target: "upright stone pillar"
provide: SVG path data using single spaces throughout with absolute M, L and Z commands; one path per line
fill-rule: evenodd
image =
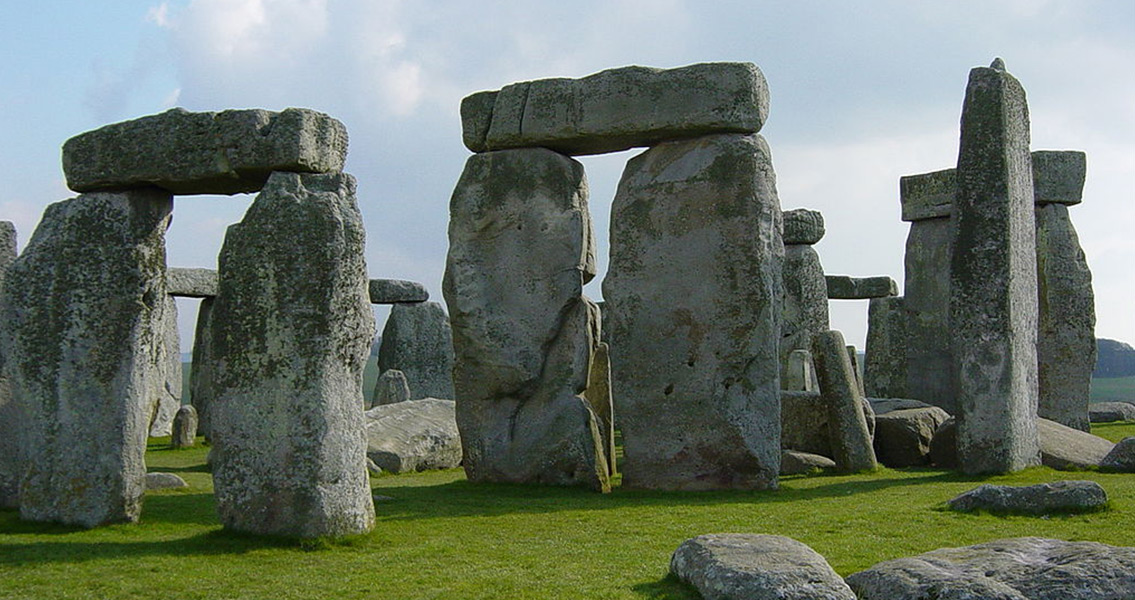
M 612 209 L 611 264 L 603 288 L 609 315 L 613 390 L 625 452 L 621 467 L 625 486 L 660 489 L 753 489 L 776 488 L 780 456 L 780 361 L 778 343 L 781 333 L 784 249 L 780 209 L 769 147 L 760 135 L 724 134 L 659 144 L 627 162 Z
M 1096 360 L 1094 296 L 1091 273 L 1068 213 L 1068 206 L 1080 203 L 1086 171 L 1086 158 L 1083 152 L 1036 151 L 1032 152 L 1036 227 L 1036 254 L 1039 303 L 1037 352 L 1038 358 L 1039 392 L 1038 416 L 1084 431 L 1090 431 L 1088 412 L 1091 378 Z
M 950 320 L 958 405 L 958 456 L 961 469 L 968 473 L 1010 472 L 1040 463 L 1037 429 L 1037 274 L 1032 169 L 1029 151 L 1029 121 L 1024 89 L 998 59 L 990 68 L 972 68 L 962 113 L 951 261 Z
M 311 175 L 277 172 L 272 175 L 240 223 L 229 228 L 219 259 L 219 289 L 210 316 L 215 395 L 210 404 L 214 487 L 219 516 L 225 528 L 257 534 L 305 537 L 345 535 L 366 532 L 374 525 L 374 512 L 366 466 L 362 373 L 374 333 L 364 253 L 365 234 L 356 203 L 354 178 L 345 174 Z
M 1 320 L 4 324 L 2 346 L 14 399 L 23 413 L 24 465 L 20 493 L 21 518 L 91 527 L 108 523 L 137 521 L 144 491 L 144 455 L 152 405 L 150 395 L 159 374 L 157 344 L 162 306 L 166 297 L 164 232 L 169 223 L 172 199 L 168 192 L 146 188 L 125 192 L 87 194 L 49 206 L 23 254 L 12 265 L 4 282 Z
M 837 331 L 826 331 L 813 337 L 813 350 L 820 387 L 820 394 L 827 409 L 829 435 L 831 441 L 832 457 L 841 471 L 854 472 L 874 469 L 877 465 L 871 437 L 871 429 L 864 406 L 869 406 L 862 396 L 855 373 L 855 368 L 846 349 L 842 334 Z
M 908 398 L 907 363 L 906 343 L 907 339 L 906 327 L 907 315 L 904 306 L 904 297 L 871 298 L 869 305 L 864 374 L 865 395 L 874 398 Z
M 212 439 L 211 416 L 210 407 L 216 395 L 214 375 L 215 356 L 212 340 L 212 314 L 215 297 L 204 297 L 199 304 L 191 362 L 190 387 L 190 400 L 198 414 L 198 432 L 208 439 Z
M 810 351 L 813 335 L 829 330 L 829 312 L 827 284 L 819 256 L 812 246 L 821 240 L 825 232 L 823 218 L 821 212 L 805 209 L 784 211 L 783 239 L 785 251 L 783 267 L 784 295 L 779 351 L 782 389 L 798 389 L 787 385 L 796 378 L 789 375 L 790 355 L 797 350 Z M 814 380 L 805 387 L 800 389 L 810 389 L 815 387 Z
M 441 305 L 435 302 L 425 302 L 412 304 L 395 303 L 383 330 L 378 359 L 379 373 L 394 369 L 402 371 L 410 388 L 412 400 L 430 397 L 442 399 L 454 399 L 452 374 L 453 368 L 453 349 L 451 329 L 449 319 Z
M 10 385 L 4 368 L 5 362 L 3 348 L 0 344 L 0 508 L 18 508 L 19 482 L 22 471 L 22 467 L 20 442 L 24 420 L 12 397 Z M 6 273 L 17 256 L 17 233 L 14 225 L 7 221 L 0 221 L 0 294 L 2 294 Z M 0 317 L 0 339 L 7 324 Z
M 173 419 L 181 405 L 182 385 L 182 369 L 180 357 L 180 339 L 178 327 L 178 316 L 176 302 L 172 295 L 167 295 L 162 301 L 160 321 L 161 325 L 158 336 L 153 343 L 157 344 L 159 376 L 151 393 L 151 417 L 148 435 L 155 437 L 171 435 Z
M 449 308 L 455 354 L 454 373 L 457 419 L 463 446 L 463 465 L 469 480 L 583 486 L 602 491 L 609 490 L 609 475 L 598 418 L 584 394 L 588 384 L 591 357 L 599 340 L 599 308 L 582 295 L 582 286 L 595 275 L 595 256 L 583 167 L 577 161 L 548 149 L 533 148 L 481 153 L 469 158 L 450 202 L 449 249 L 443 290 Z

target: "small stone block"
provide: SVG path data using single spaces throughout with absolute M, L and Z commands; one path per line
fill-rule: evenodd
M 841 275 L 825 275 L 829 299 L 867 299 L 898 296 L 898 284 L 891 278 L 887 276 L 878 276 L 862 278 L 857 278 Z
M 902 207 L 902 221 L 909 222 L 951 216 L 955 192 L 956 170 L 951 168 L 928 173 L 900 177 L 900 196 Z
M 1033 174 L 1034 198 L 1036 204 L 1058 203 L 1068 205 L 1079 204 L 1082 200 L 1082 193 L 1086 175 L 1086 153 L 1079 151 L 1035 151 L 1031 153 Z
M 377 279 L 370 279 L 369 284 L 369 294 L 371 304 L 417 303 L 429 301 L 429 293 L 421 283 L 403 280 Z
M 822 214 L 818 211 L 806 209 L 795 209 L 783 212 L 784 231 L 783 236 L 784 244 L 815 244 L 824 236 L 825 232 L 824 222 Z
M 207 298 L 216 296 L 218 283 L 217 271 L 213 269 L 199 268 L 171 268 L 167 269 L 166 279 L 167 285 L 167 293 L 172 296 L 183 297 Z

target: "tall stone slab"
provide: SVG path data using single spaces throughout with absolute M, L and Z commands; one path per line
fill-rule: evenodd
M 215 296 L 203 298 L 199 305 L 191 361 L 190 382 L 190 401 L 198 413 L 198 432 L 209 440 L 212 436 L 211 427 L 210 406 L 216 395 L 216 386 L 214 376 L 216 357 L 214 353 L 212 315 Z
M 612 209 L 611 264 L 603 286 L 610 326 L 612 381 L 625 454 L 621 467 L 626 487 L 661 489 L 756 489 L 776 487 L 780 460 L 779 340 L 781 333 L 784 247 L 781 234 L 782 220 L 769 147 L 760 135 L 723 134 L 657 145 L 628 161 Z
M 868 329 L 866 341 L 866 354 L 864 368 L 864 390 L 867 397 L 874 398 L 907 398 L 907 354 L 906 350 L 907 338 L 907 314 L 904 307 L 904 298 L 900 296 L 870 299 L 868 314 Z
M 210 404 L 214 486 L 219 518 L 226 528 L 255 534 L 306 537 L 346 535 L 367 532 L 375 522 L 366 464 L 366 440 L 363 410 L 362 373 L 375 328 L 368 295 L 364 254 L 365 234 L 356 202 L 354 178 L 347 174 L 314 175 L 274 172 L 240 223 L 229 228 L 219 259 L 219 288 L 210 319 L 216 393 Z
M 171 436 L 173 419 L 181 405 L 182 387 L 183 383 L 177 308 L 173 295 L 167 294 L 162 302 L 160 320 L 161 325 L 157 337 L 154 342 L 157 346 L 159 376 L 151 393 L 151 416 L 149 432 L 150 437 Z
M 453 366 L 453 350 L 452 335 L 449 319 L 441 305 L 434 301 L 416 304 L 394 304 L 384 328 L 378 356 L 379 373 L 392 369 L 400 370 L 405 376 L 411 392 L 410 400 L 429 397 L 441 399 L 454 399 L 452 374 Z
M 482 153 L 469 158 L 450 202 L 449 246 L 443 292 L 449 308 L 455 354 L 454 375 L 457 416 L 463 447 L 463 466 L 470 480 L 583 486 L 602 491 L 609 490 L 609 476 L 598 418 L 585 397 L 592 353 L 599 342 L 599 307 L 582 295 L 582 285 L 595 275 L 595 253 L 582 164 L 550 150 L 535 148 Z
M 865 402 L 861 393 L 855 371 L 841 333 L 837 331 L 827 331 L 813 337 L 813 351 L 820 388 L 820 395 L 827 410 L 827 424 L 833 459 L 840 470 L 850 472 L 869 470 L 877 467 L 865 406 L 869 408 L 869 403 Z
M 818 254 L 812 246 L 822 238 L 825 232 L 823 218 L 821 212 L 805 209 L 784 211 L 784 260 L 782 269 L 784 288 L 780 343 L 779 347 L 782 387 L 788 390 L 787 383 L 794 380 L 789 374 L 791 352 L 798 350 L 810 350 L 813 335 L 829 330 L 829 316 L 828 293 L 824 272 Z M 807 384 L 808 390 L 815 386 L 813 381 Z
M 0 345 L 0 508 L 18 508 L 19 479 L 22 472 L 19 441 L 24 420 L 12 398 L 10 386 L 4 368 L 4 350 Z M 17 232 L 14 225 L 7 221 L 0 221 L 0 293 L 2 293 L 6 273 L 17 256 Z M 7 326 L 0 319 L 0 333 Z
M 144 454 L 152 407 L 150 394 L 159 376 L 159 336 L 163 301 L 166 297 L 164 236 L 173 204 L 169 194 L 152 188 L 120 193 L 90 193 L 49 206 L 23 254 L 11 266 L 4 281 L 0 320 L 4 323 L 2 345 L 14 400 L 23 414 L 23 469 L 20 490 L 20 512 L 23 519 L 92 527 L 108 523 L 137 521 L 141 508 L 145 475 Z
M 951 256 L 950 322 L 958 404 L 958 458 L 961 469 L 968 473 L 1008 472 L 1039 464 L 1039 444 L 1037 436 L 1037 272 L 1032 169 L 1029 151 L 1029 121 L 1024 89 L 997 59 L 992 67 L 971 69 L 962 113 Z

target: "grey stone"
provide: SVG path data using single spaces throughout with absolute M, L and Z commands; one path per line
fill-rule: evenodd
M 1054 469 L 1068 471 L 1089 469 L 1100 465 L 1115 445 L 1106 439 L 1041 418 L 1036 420 L 1042 464 Z M 936 431 L 931 444 L 931 457 L 933 464 L 945 468 L 957 468 L 956 424 L 951 418 Z
M 429 293 L 421 283 L 403 280 L 377 279 L 370 279 L 369 284 L 369 296 L 371 304 L 386 304 L 417 303 L 429 301 Z
M 221 522 L 228 529 L 256 534 L 307 537 L 347 535 L 369 531 L 375 522 L 366 467 L 366 437 L 363 414 L 362 373 L 376 329 L 367 291 L 363 224 L 356 203 L 354 178 L 347 174 L 311 175 L 275 172 L 250 207 L 241 222 L 229 228 L 219 258 L 219 290 L 210 314 L 215 394 L 209 405 L 215 499 Z
M 1111 546 L 1094 542 L 1075 542 L 1038 538 L 1010 538 L 959 548 L 943 548 L 912 557 L 883 561 L 866 570 L 848 576 L 846 580 L 861 600 L 1025 600 L 1118 600 L 1135 597 L 1135 548 Z
M 866 394 L 862 376 L 862 369 L 858 358 L 859 354 L 854 345 L 847 345 L 845 348 L 849 362 L 851 366 L 851 372 L 853 376 L 861 398 L 865 398 Z M 866 403 L 867 409 L 871 409 L 869 403 Z M 869 430 L 874 426 L 869 423 Z
M 165 234 L 173 203 L 169 194 L 152 188 L 122 193 L 92 193 L 48 206 L 24 253 L 11 266 L 5 278 L 0 306 L 3 353 L 13 396 L 21 411 L 23 462 L 20 495 L 20 518 L 92 527 L 108 523 L 136 521 L 140 515 L 145 476 L 144 457 L 153 390 L 160 376 L 157 340 L 165 290 Z
M 915 409 L 925 408 L 934 406 L 917 400 L 902 398 L 867 398 L 877 418 L 885 414 L 896 410 Z
M 411 391 L 406 376 L 402 371 L 395 369 L 388 369 L 381 372 L 376 384 L 373 396 L 373 406 L 379 406 L 403 402 L 411 400 Z
M 162 298 L 157 336 L 152 342 L 156 347 L 159 374 L 150 393 L 151 399 L 149 434 L 152 438 L 171 435 L 173 418 L 181 404 L 183 381 L 177 307 L 173 296 L 168 294 Z
M 863 407 L 865 402 L 857 386 L 842 335 L 837 331 L 828 331 L 813 337 L 813 354 L 822 397 L 828 411 L 828 426 L 832 449 L 832 457 L 841 471 L 850 472 L 869 470 L 878 467 Z
M 872 298 L 869 304 L 865 362 L 864 367 L 864 391 L 866 396 L 873 398 L 907 398 L 906 329 L 907 316 L 904 307 L 904 297 Z
M 1019 513 L 1037 515 L 1092 511 L 1100 510 L 1108 504 L 1107 492 L 1097 482 L 1086 480 L 1066 480 L 1026 486 L 1017 486 L 985 484 L 957 496 L 947 502 L 949 509 L 962 512 L 985 511 L 997 513 Z
M 825 275 L 827 291 L 827 297 L 831 299 L 865 299 L 880 298 L 898 295 L 897 283 L 889 277 L 881 276 L 858 278 L 842 275 Z
M 957 469 L 958 465 L 957 456 L 957 431 L 955 419 L 952 417 L 939 426 L 935 432 L 931 441 L 929 455 L 931 464 L 937 467 L 945 469 Z
M 454 357 L 452 335 L 449 319 L 441 305 L 433 301 L 419 304 L 395 304 L 383 329 L 377 364 L 380 372 L 390 369 L 397 369 L 404 373 L 411 392 L 410 399 L 418 399 L 426 397 L 451 399 L 455 396 L 452 376 Z
M 183 405 L 178 409 L 173 420 L 171 438 L 171 446 L 174 448 L 185 448 L 194 446 L 198 427 L 198 418 L 196 409 L 191 405 Z
M 953 357 L 949 343 L 950 261 L 952 245 L 951 220 L 946 217 L 912 222 L 906 243 L 905 254 L 904 309 L 907 315 L 906 365 L 907 397 L 938 406 L 952 414 L 957 412 L 956 394 L 953 373 Z
M 874 447 L 878 461 L 891 468 L 896 468 L 928 465 L 930 461 L 930 449 L 931 441 L 938 427 L 948 419 L 949 415 L 940 408 L 931 406 L 924 408 L 919 408 L 895 410 L 876 416 L 876 427 L 874 439 Z
M 426 398 L 375 407 L 366 412 L 367 456 L 382 470 L 396 474 L 433 469 L 447 469 L 459 467 L 462 457 L 462 447 L 457 425 L 455 403 L 451 400 Z
M 598 308 L 582 295 L 582 285 L 595 275 L 595 253 L 582 164 L 545 148 L 482 153 L 469 158 L 450 202 L 449 247 L 443 289 L 449 311 L 455 355 L 454 380 L 466 475 L 472 481 L 485 481 L 577 485 L 608 491 L 609 477 L 597 418 L 583 394 L 588 383 L 590 357 L 599 338 Z
M 810 350 L 798 349 L 790 352 L 785 363 L 785 367 L 782 373 L 782 390 L 789 391 L 818 392 L 818 385 L 814 371 L 812 358 Z
M 191 361 L 190 380 L 190 401 L 198 413 L 198 432 L 209 440 L 212 436 L 211 431 L 210 406 L 217 393 L 217 388 L 214 372 L 216 357 L 212 334 L 213 330 L 211 319 L 213 306 L 215 301 L 214 297 L 206 297 L 199 303 Z
M 1095 322 L 1095 306 L 1091 272 L 1064 204 L 1038 204 L 1035 209 L 1037 282 L 1039 295 L 1037 352 L 1039 385 L 1038 416 L 1084 431 L 1091 429 L 1088 408 L 1092 374 L 1096 363 Z
M 157 490 L 187 488 L 190 485 L 182 478 L 176 474 L 163 472 L 150 472 L 145 474 L 145 488 L 147 491 L 152 490 Z
M 833 456 L 829 425 L 829 415 L 828 404 L 819 392 L 781 391 L 781 445 L 783 449 L 789 449 L 829 457 Z
M 853 592 L 822 556 L 803 543 L 783 536 L 755 534 L 708 534 L 685 540 L 671 557 L 670 572 L 681 580 L 693 586 L 705 600 L 856 600 Z
M 1039 205 L 1054 203 L 1066 205 L 1074 205 L 1082 202 L 1082 192 L 1086 177 L 1086 154 L 1080 151 L 1033 151 L 1031 154 L 1033 173 L 1035 202 Z
M 780 471 L 781 476 L 790 475 L 807 474 L 826 469 L 835 469 L 836 463 L 828 457 L 799 451 L 786 449 L 782 451 Z
M 660 489 L 775 488 L 779 471 L 780 439 L 778 338 L 781 331 L 782 263 L 781 216 L 770 152 L 764 139 L 757 135 L 718 135 L 658 145 L 628 161 L 612 207 L 611 262 L 603 287 L 608 309 L 616 409 L 624 441 L 623 486 Z
M 171 268 L 167 270 L 167 290 L 170 295 L 178 297 L 209 298 L 216 296 L 218 283 L 216 269 L 198 268 Z
M 588 400 L 598 420 L 599 432 L 602 438 L 603 446 L 608 463 L 608 471 L 612 476 L 617 472 L 616 455 L 614 407 L 611 386 L 609 346 L 606 342 L 601 342 L 595 348 L 591 361 L 588 386 L 584 395 Z
M 904 176 L 900 178 L 901 217 L 903 221 L 913 222 L 950 216 L 953 212 L 954 199 L 956 188 L 956 170 L 951 168 L 922 174 Z
M 1099 465 L 1102 469 L 1130 473 L 1135 473 L 1135 437 L 1126 437 L 1115 445 L 1111 451 L 1100 461 Z
M 651 146 L 663 141 L 696 137 L 716 133 L 758 133 L 767 117 L 769 102 L 767 84 L 761 71 L 752 63 L 703 63 L 672 69 L 660 69 L 632 66 L 603 71 L 580 79 L 548 79 L 510 84 L 496 93 L 477 93 L 462 103 L 463 138 L 468 148 L 476 152 L 526 147 L 543 147 L 571 155 L 613 152 L 640 146 Z
M 18 508 L 19 481 L 22 471 L 20 440 L 24 420 L 18 407 L 13 400 L 7 376 L 4 371 L 4 350 L 0 346 L 0 508 Z M 13 223 L 6 221 L 0 221 L 0 293 L 4 286 L 4 279 L 8 269 L 17 257 L 17 233 Z M 6 326 L 0 320 L 0 331 Z
M 1029 123 L 1025 92 L 1017 80 L 1004 71 L 979 67 L 971 70 L 963 106 L 954 210 L 950 273 L 950 343 L 957 385 L 958 457 L 961 470 L 967 473 L 998 473 L 1018 470 L 1038 463 L 1039 451 L 1036 428 L 1037 392 L 1037 272 L 1031 163 L 1029 153 Z
M 255 192 L 263 187 L 272 172 L 332 173 L 341 171 L 347 152 L 347 132 L 342 123 L 322 113 L 306 109 L 290 108 L 278 113 L 259 109 L 195 113 L 176 108 L 163 113 L 109 125 L 71 138 L 63 145 L 62 160 L 68 187 L 81 192 L 157 186 L 175 194 L 229 194 Z
M 825 233 L 824 220 L 822 214 L 818 211 L 803 208 L 783 211 L 783 241 L 785 245 L 798 244 L 812 245 L 818 243 Z
M 788 373 L 790 355 L 797 350 L 810 350 L 813 336 L 829 329 L 829 307 L 826 282 L 819 256 L 812 246 L 801 244 L 790 244 L 785 246 L 782 274 L 784 290 L 782 307 L 779 358 L 782 371 L 782 388 L 786 386 L 791 378 Z
M 1103 423 L 1125 421 L 1135 421 L 1135 405 L 1127 402 L 1100 402 L 1090 404 L 1089 409 L 1090 421 L 1093 423 Z

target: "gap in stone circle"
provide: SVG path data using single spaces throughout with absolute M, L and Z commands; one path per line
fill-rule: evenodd
M 630 159 L 644 151 L 641 147 L 620 152 L 608 154 L 576 157 L 585 167 L 589 191 L 588 205 L 592 220 L 596 246 L 597 274 L 593 280 L 584 286 L 584 294 L 592 300 L 598 302 L 602 301 L 602 281 L 606 274 L 609 262 L 610 236 L 610 219 L 612 203 L 626 162 Z

